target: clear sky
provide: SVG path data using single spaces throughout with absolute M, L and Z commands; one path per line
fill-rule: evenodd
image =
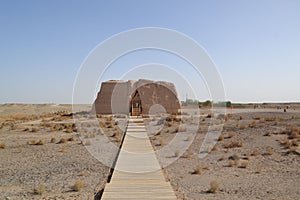
M 114 34 L 134 28 L 149 27 L 159 27 L 173 29 L 183 33 L 191 37 L 204 47 L 215 63 L 223 79 L 227 99 L 236 102 L 267 102 L 300 101 L 300 0 L 294 0 L 196 0 L 192 1 L 158 0 L 87 1 L 55 0 L 42 1 L 38 0 L 0 0 L 0 103 L 71 103 L 73 87 L 77 72 L 81 64 L 92 49 L 98 44 Z M 209 98 L 206 91 L 197 93 L 200 99 Z M 143 64 L 141 59 L 135 63 L 136 56 L 131 56 L 131 61 L 126 63 Z M 111 79 L 119 78 L 113 71 L 104 78 Z M 180 97 L 184 98 L 186 94 L 182 84 L 179 89 Z M 149 56 L 144 62 L 149 64 L 156 55 Z M 193 80 L 200 83 L 198 89 L 203 87 L 203 80 Z M 127 62 L 125 57 L 120 63 L 119 68 Z M 92 99 L 82 99 L 88 102 Z

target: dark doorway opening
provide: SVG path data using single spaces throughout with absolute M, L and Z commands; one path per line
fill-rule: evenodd
M 137 116 L 141 115 L 142 111 L 142 106 L 140 96 L 138 92 L 139 91 L 136 91 L 133 96 L 131 100 L 131 104 L 130 102 L 131 108 L 131 115 L 133 116 Z

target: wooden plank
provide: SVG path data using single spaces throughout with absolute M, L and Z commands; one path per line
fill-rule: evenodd
M 130 118 L 127 129 L 120 153 L 118 158 L 116 164 L 110 183 L 107 183 L 102 196 L 102 199 L 152 199 L 176 199 L 175 194 L 169 182 L 166 182 L 163 174 L 148 136 L 142 119 L 138 118 Z

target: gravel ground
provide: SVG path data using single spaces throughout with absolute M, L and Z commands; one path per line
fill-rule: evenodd
M 214 129 L 218 130 L 220 124 L 225 123 L 222 134 L 213 150 L 204 158 L 200 159 L 198 155 L 201 146 L 212 119 L 207 116 L 210 110 L 201 110 L 201 115 L 197 115 L 193 110 L 186 110 L 179 120 L 175 118 L 168 119 L 159 117 L 145 119 L 150 138 L 159 160 L 163 167 L 166 179 L 170 181 L 179 199 L 291 199 L 300 199 L 300 167 L 299 144 L 300 114 L 299 109 L 292 110 L 287 113 L 270 107 L 264 110 L 242 109 L 231 110 L 230 115 L 218 117 Z M 69 114 L 71 110 L 70 105 L 22 105 L 9 104 L 0 106 L 0 199 L 94 199 L 94 194 L 104 188 L 110 169 L 93 156 L 90 152 L 99 140 L 105 139 L 118 147 L 123 136 L 123 131 L 126 126 L 126 118 L 118 117 L 117 121 L 109 116 L 99 116 L 98 121 L 92 121 L 88 115 L 81 119 L 79 124 L 74 125 L 73 117 Z M 110 159 L 114 160 L 114 147 L 107 142 L 98 152 L 100 157 L 111 155 Z M 73 186 L 79 179 L 84 185 L 79 191 L 75 191 Z M 209 192 L 211 181 L 215 181 L 216 189 L 215 193 Z M 95 129 L 95 124 L 101 126 L 101 131 Z M 57 113 L 52 113 L 54 107 Z M 83 110 L 89 107 L 85 105 Z M 56 141 L 51 142 L 53 137 Z M 66 141 L 60 142 L 61 138 Z
M 300 164 L 299 147 L 295 145 L 297 151 L 290 152 L 289 148 L 285 147 L 280 143 L 290 137 L 284 130 L 294 127 L 298 133 L 295 139 L 290 139 L 290 143 L 293 140 L 299 145 L 299 140 L 300 116 L 299 112 L 285 113 L 276 111 L 270 112 L 254 112 L 253 111 L 245 113 L 237 112 L 229 116 L 225 123 L 224 129 L 222 133 L 223 137 L 216 145 L 212 152 L 202 159 L 198 157 L 199 150 L 203 141 L 211 119 L 203 117 L 200 118 L 200 125 L 201 129 L 197 132 L 196 136 L 188 150 L 180 157 L 173 156 L 173 163 L 165 168 L 164 171 L 167 178 L 171 183 L 179 199 L 262 199 L 300 199 Z M 180 122 L 172 122 L 174 126 L 166 125 L 160 129 L 160 134 L 156 135 L 153 133 L 150 135 L 153 146 L 156 150 L 163 148 L 178 135 L 191 135 L 195 129 L 195 124 L 199 118 L 195 117 L 187 116 Z M 171 131 L 180 124 L 185 124 L 186 130 L 177 132 Z M 215 193 L 209 192 L 211 187 L 210 184 L 213 181 L 217 182 L 218 187 Z M 237 141 L 243 144 L 239 147 L 226 148 L 227 145 Z M 167 159 L 169 155 L 163 155 L 157 152 L 159 159 Z M 164 145 L 157 145 L 158 141 L 164 141 Z M 200 173 L 194 170 L 200 166 Z M 229 166 L 231 162 L 234 166 Z

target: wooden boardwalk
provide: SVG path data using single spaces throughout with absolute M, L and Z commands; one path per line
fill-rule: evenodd
M 111 181 L 107 183 L 102 196 L 102 200 L 115 199 L 155 199 L 170 199 L 175 200 L 176 198 L 175 194 L 169 182 L 166 182 L 163 174 L 161 170 L 154 151 L 149 139 L 142 119 L 129 119 L 129 121 L 126 133 L 120 153 L 116 163 L 115 169 L 112 175 Z

